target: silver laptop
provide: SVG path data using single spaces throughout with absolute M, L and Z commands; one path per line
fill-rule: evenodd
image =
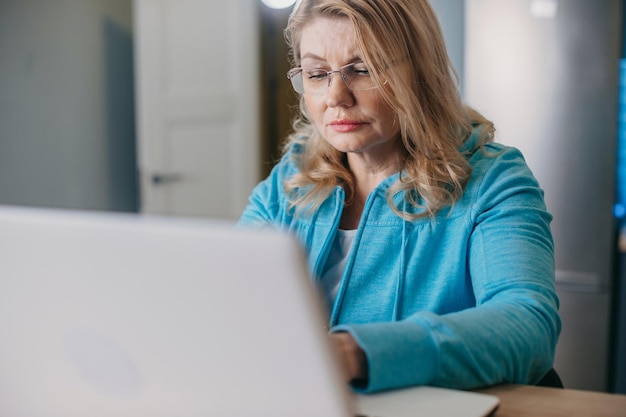
M 206 220 L 189 220 L 0 206 L 0 415 L 13 417 L 212 416 L 272 416 L 350 417 L 357 415 L 390 417 L 427 416 L 479 417 L 490 414 L 499 404 L 496 396 L 425 387 L 421 387 L 368 396 L 355 396 L 342 381 L 324 329 L 322 309 L 311 288 L 301 251 L 291 237 L 275 231 L 236 231 L 231 224 Z

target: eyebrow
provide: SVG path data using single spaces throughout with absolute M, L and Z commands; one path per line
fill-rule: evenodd
M 320 61 L 326 62 L 327 61 L 323 58 L 313 53 L 308 52 L 302 56 L 301 57 L 300 61 L 302 61 L 306 59 L 310 59 Z M 363 62 L 362 58 L 358 56 L 354 56 L 348 60 L 347 63 L 350 63 Z

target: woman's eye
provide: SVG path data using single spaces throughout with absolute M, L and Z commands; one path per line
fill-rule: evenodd
M 365 67 L 354 67 L 354 72 L 356 75 L 369 76 L 369 69 Z
M 317 71 L 313 70 L 314 71 L 309 71 L 306 73 L 307 77 L 308 78 L 314 80 L 322 80 L 326 78 L 327 76 L 327 72 L 325 71 L 320 71 L 322 70 Z

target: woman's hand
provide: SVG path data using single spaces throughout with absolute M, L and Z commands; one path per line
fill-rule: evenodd
M 352 335 L 346 332 L 332 333 L 330 336 L 337 351 L 344 370 L 347 382 L 356 383 L 361 383 L 367 380 L 368 376 L 367 362 L 365 354 L 356 342 Z

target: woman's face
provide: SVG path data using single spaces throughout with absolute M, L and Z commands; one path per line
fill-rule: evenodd
M 354 91 L 350 90 L 337 73 L 332 73 L 331 82 L 325 94 L 314 95 L 304 94 L 304 99 L 310 118 L 323 138 L 337 150 L 348 153 L 348 157 L 358 154 L 381 161 L 386 159 L 397 158 L 399 151 L 399 124 L 392 109 L 386 104 L 380 93 L 380 87 L 368 90 Z M 356 45 L 354 27 L 347 18 L 325 17 L 318 17 L 304 27 L 301 34 L 300 49 L 302 67 L 323 69 L 329 71 L 337 70 L 348 64 L 362 61 Z

